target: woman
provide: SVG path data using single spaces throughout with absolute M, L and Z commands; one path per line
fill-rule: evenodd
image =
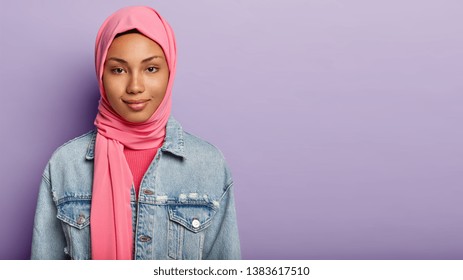
M 96 38 L 95 63 L 101 97 L 95 122 L 96 130 L 69 141 L 54 152 L 42 176 L 35 219 L 32 246 L 32 259 L 240 259 L 240 250 L 232 186 L 232 179 L 222 155 L 214 146 L 183 131 L 179 123 L 170 116 L 171 106 L 171 93 L 176 67 L 176 50 L 174 34 L 167 22 L 154 10 L 148 7 L 128 7 L 115 12 L 102 25 Z

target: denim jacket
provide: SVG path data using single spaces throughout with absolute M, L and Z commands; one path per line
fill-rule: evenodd
M 233 182 L 223 157 L 219 150 L 210 144 L 185 132 L 177 121 L 171 117 L 167 123 L 165 140 L 143 177 L 137 200 L 133 186 L 131 192 L 131 203 L 133 215 L 134 245 L 134 259 L 240 259 L 240 249 L 233 194 Z M 47 165 L 43 174 L 39 194 L 34 224 L 32 246 L 32 259 L 91 259 L 90 225 L 94 150 L 96 131 L 92 131 L 66 143 L 55 151 Z

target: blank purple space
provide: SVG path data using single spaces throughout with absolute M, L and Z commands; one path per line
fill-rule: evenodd
M 97 29 L 110 13 L 126 5 L 145 4 L 156 8 L 171 24 L 176 34 L 179 54 L 178 71 L 173 92 L 173 113 L 186 130 L 211 142 L 223 151 L 234 175 L 236 200 L 243 259 L 463 259 L 463 44 L 463 2 L 457 0 L 325 1 L 318 0 L 264 1 L 165 0 L 161 1 L 9 1 L 0 3 L 0 73 L 2 96 L 1 127 L 2 137 L 0 214 L 1 218 L 0 259 L 29 259 L 33 219 L 41 174 L 52 152 L 66 141 L 92 129 L 99 96 L 94 72 L 93 47 Z

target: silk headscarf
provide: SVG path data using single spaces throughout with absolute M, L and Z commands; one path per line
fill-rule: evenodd
M 136 6 L 120 9 L 106 19 L 98 31 L 95 48 L 95 67 L 101 95 L 95 124 L 97 128 L 97 133 L 95 146 L 94 169 L 90 223 L 92 259 L 133 259 L 133 239 L 131 197 L 131 189 L 133 182 L 132 174 L 124 155 L 124 147 L 137 150 L 156 148 L 161 146 L 165 136 L 165 129 L 171 110 L 171 93 L 176 67 L 176 45 L 173 31 L 167 22 L 152 8 L 143 6 Z M 134 29 L 159 44 L 163 50 L 169 70 L 169 79 L 164 98 L 154 113 L 147 121 L 140 123 L 132 123 L 123 119 L 112 109 L 105 93 L 102 79 L 107 52 L 116 35 Z

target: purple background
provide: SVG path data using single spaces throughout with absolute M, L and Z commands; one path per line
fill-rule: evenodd
M 173 113 L 187 130 L 213 143 L 223 151 L 233 171 L 243 258 L 248 259 L 463 259 L 463 253 L 463 54 L 463 1 L 404 0 L 372 1 L 366 0 L 260 1 L 166 1 L 18 1 L 8 0 L 0 3 L 1 52 L 1 132 L 0 259 L 29 259 L 33 218 L 41 174 L 52 152 L 66 141 L 91 129 L 99 98 L 93 64 L 93 45 L 97 30 L 107 16 L 120 7 L 135 4 L 148 4 L 156 8 L 171 24 L 176 32 L 179 54 L 178 73 L 173 93 Z

